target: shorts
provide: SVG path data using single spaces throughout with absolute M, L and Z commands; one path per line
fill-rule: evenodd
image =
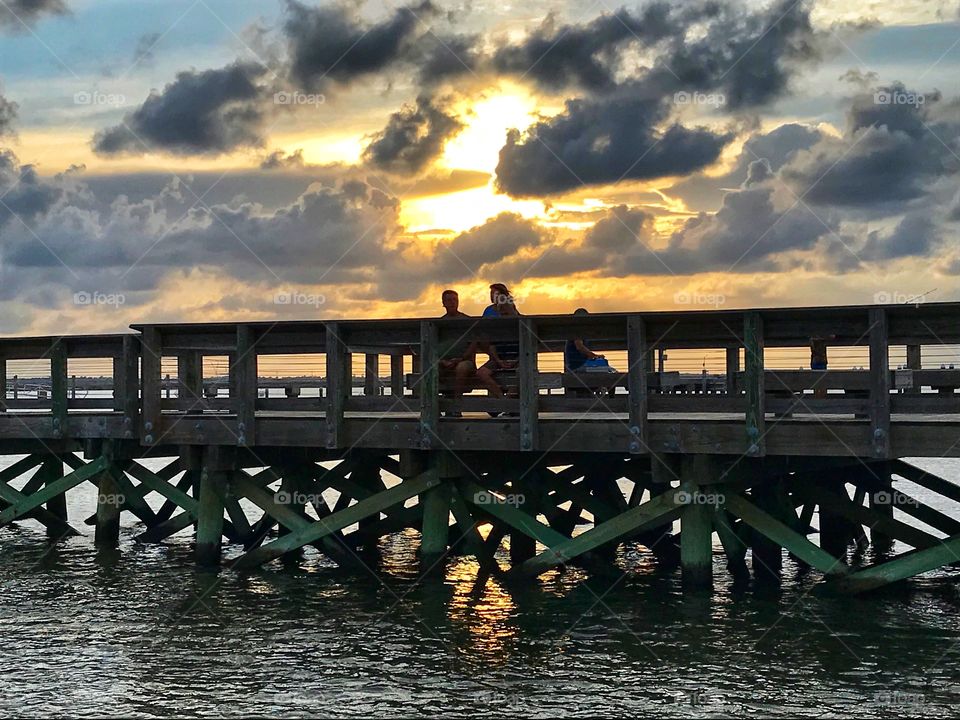
M 811 370 L 822 371 L 827 371 L 827 364 L 824 360 L 824 362 L 811 362 Z

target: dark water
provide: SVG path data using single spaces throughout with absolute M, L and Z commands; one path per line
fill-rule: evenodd
M 677 572 L 659 570 L 638 548 L 626 548 L 619 559 L 628 575 L 591 579 L 576 569 L 510 585 L 491 579 L 480 594 L 473 594 L 476 566 L 470 557 L 451 560 L 445 579 L 416 583 L 415 531 L 384 541 L 377 571 L 359 575 L 340 572 L 312 550 L 293 568 L 276 563 L 253 575 L 199 573 L 193 566 L 188 532 L 164 546 L 137 546 L 131 539 L 137 528 L 125 527 L 119 552 L 97 553 L 92 546 L 92 530 L 79 523 L 95 502 L 92 488 L 71 495 L 71 517 L 88 535 L 48 547 L 39 527 L 28 521 L 0 532 L 0 716 L 172 715 L 512 715 L 537 716 L 663 714 L 687 717 L 743 715 L 888 717 L 954 715 L 960 698 L 960 594 L 954 573 L 937 572 L 881 595 L 837 599 L 815 594 L 819 573 L 803 574 L 787 559 L 782 591 L 732 588 L 721 557 L 715 554 L 716 589 L 711 596 L 682 595 Z

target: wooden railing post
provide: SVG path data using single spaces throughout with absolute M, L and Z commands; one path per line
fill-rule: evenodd
M 735 396 L 739 395 L 738 380 L 738 374 L 740 370 L 740 347 L 728 347 L 726 350 L 726 395 Z
M 404 393 L 404 355 L 390 355 L 390 379 L 391 395 L 395 397 L 402 397 Z
M 203 391 L 202 382 L 203 378 L 202 361 L 202 355 L 200 351 L 191 350 L 184 352 L 178 356 L 178 375 L 177 392 L 180 409 L 186 411 L 195 405 L 203 404 Z
M 123 427 L 123 439 L 132 439 L 139 428 L 140 406 L 140 363 L 141 341 L 137 335 L 128 334 L 123 336 L 122 343 L 122 355 L 114 360 L 114 407 L 124 413 Z
M 744 317 L 745 375 L 746 413 L 747 455 L 756 457 L 765 455 L 765 408 L 764 365 L 764 339 L 762 318 L 758 312 L 749 312 Z
M 922 370 L 922 356 L 921 345 L 906 345 L 906 368 L 913 370 Z M 915 380 L 913 386 L 907 389 L 905 394 L 918 395 L 922 392 L 922 388 Z
M 6 402 L 7 398 L 7 362 L 5 358 L 0 358 L 0 412 L 6 412 L 7 408 Z
M 632 454 L 640 454 L 648 449 L 647 427 L 648 399 L 647 376 L 647 363 L 651 356 L 647 348 L 646 328 L 643 318 L 638 315 L 630 315 L 627 320 L 628 380 L 629 427 L 631 436 L 628 450 Z
M 520 408 L 520 450 L 531 451 L 539 447 L 538 414 L 539 416 L 538 343 L 535 320 L 522 316 L 519 320 L 519 342 L 518 385 Z
M 257 383 L 258 375 L 256 343 L 257 339 L 255 330 L 250 325 L 237 325 L 237 347 L 233 372 L 235 380 L 231 392 L 236 394 L 231 400 L 237 419 L 237 446 L 253 446 L 256 441 L 255 415 L 257 398 Z
M 150 445 L 154 444 L 159 436 L 161 416 L 161 357 L 162 349 L 160 331 L 155 327 L 148 326 L 143 329 L 141 336 L 141 410 L 142 429 L 141 438 L 142 444 Z
M 890 403 L 889 337 L 886 310 L 882 308 L 872 308 L 869 312 L 870 330 L 869 334 L 870 392 L 871 439 L 874 456 L 880 458 L 888 458 L 890 451 Z
M 68 409 L 68 403 L 67 352 L 65 340 L 61 338 L 56 340 L 50 352 L 51 372 L 51 387 L 52 419 L 54 434 L 59 437 L 64 433 L 67 421 Z
M 325 323 L 326 337 L 326 386 L 327 394 L 325 408 L 327 434 L 326 439 L 326 448 L 331 449 L 339 448 L 343 440 L 344 411 L 346 399 L 350 391 L 352 383 L 349 358 L 342 327 L 338 322 Z
M 375 353 L 366 353 L 365 359 L 364 396 L 374 396 L 379 394 L 379 355 Z
M 420 397 L 420 448 L 425 449 L 431 449 L 433 442 L 433 435 L 438 431 L 439 407 L 438 328 L 434 321 L 421 321 L 420 355 L 421 374 L 418 385 Z

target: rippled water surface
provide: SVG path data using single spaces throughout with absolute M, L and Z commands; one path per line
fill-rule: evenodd
M 619 559 L 627 575 L 590 579 L 577 570 L 546 575 L 535 581 L 491 580 L 477 591 L 473 558 L 453 558 L 443 579 L 416 583 L 415 531 L 385 539 L 378 557 L 364 557 L 375 571 L 354 574 L 337 570 L 310 549 L 294 567 L 276 563 L 252 575 L 200 573 L 193 567 L 189 531 L 158 547 L 134 544 L 135 524 L 124 526 L 120 551 L 96 553 L 84 518 L 95 506 L 95 490 L 89 486 L 70 495 L 71 522 L 87 534 L 52 547 L 46 544 L 42 529 L 30 520 L 0 531 L 0 715 L 357 715 L 480 714 L 578 716 L 664 713 L 692 717 L 749 713 L 778 715 L 887 717 L 954 714 L 960 693 L 957 573 L 939 571 L 884 593 L 858 598 L 828 598 L 813 592 L 820 576 L 785 560 L 783 589 L 732 588 L 721 555 L 715 554 L 716 591 L 710 596 L 683 596 L 678 572 L 658 569 L 641 548 L 624 548 Z M 954 478 L 960 476 L 959 466 L 943 461 L 935 469 Z

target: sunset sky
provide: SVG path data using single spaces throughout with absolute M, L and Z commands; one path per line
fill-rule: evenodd
M 524 312 L 566 312 L 582 305 L 596 311 L 897 302 L 919 296 L 960 301 L 960 2 L 932 0 L 843 2 L 839 0 L 572 2 L 486 0 L 340 3 L 286 0 L 0 0 L 0 332 L 9 334 L 118 331 L 132 322 L 439 315 L 441 289 L 457 288 L 465 312 L 480 314 L 491 281 L 512 286 Z

